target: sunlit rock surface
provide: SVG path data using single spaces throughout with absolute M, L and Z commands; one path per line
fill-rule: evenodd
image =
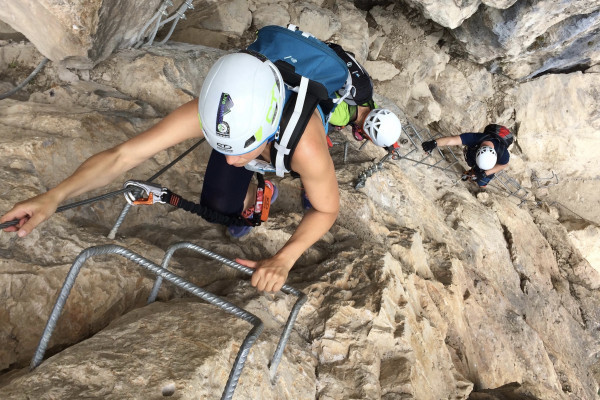
M 332 147 L 343 209 L 332 230 L 300 258 L 287 283 L 307 294 L 274 383 L 269 382 L 268 363 L 295 298 L 288 296 L 256 293 L 245 276 L 190 251 L 177 252 L 170 265 L 174 273 L 256 314 L 267 326 L 250 352 L 234 397 L 277 399 L 414 399 L 471 398 L 597 399 L 599 378 L 600 275 L 592 267 L 598 236 L 594 208 L 579 203 L 590 197 L 596 164 L 588 149 L 596 145 L 595 84 L 590 73 L 541 77 L 520 85 L 451 54 L 447 33 L 421 17 L 397 7 L 372 8 L 358 26 L 369 22 L 368 34 L 343 22 L 339 29 L 356 37 L 356 52 L 372 62 L 379 102 L 396 106 L 418 127 L 428 124 L 446 135 L 481 129 L 488 122 L 499 121 L 517 129 L 509 172 L 537 196 L 522 204 L 494 187 L 480 194 L 475 187 L 439 172 L 405 161 L 386 162 L 361 190 L 354 190 L 358 174 L 385 154 L 369 143 L 361 151 L 348 130 L 335 134 L 335 141 L 350 141 L 346 164 L 342 145 Z M 2 398 L 149 398 L 170 395 L 174 398 L 219 398 L 235 356 L 250 325 L 200 301 L 165 282 L 156 304 L 145 306 L 154 276 L 119 256 L 98 256 L 85 264 L 59 322 L 45 362 L 31 373 L 26 369 L 69 266 L 83 248 L 104 244 L 119 244 L 159 264 L 168 245 L 186 240 L 229 258 L 261 259 L 283 246 L 302 217 L 298 180 L 276 179 L 281 194 L 267 223 L 239 242 L 227 237 L 223 228 L 166 205 L 133 208 L 113 241 L 105 238 L 125 203 L 120 196 L 57 214 L 24 240 L 0 232 L 0 299 L 5 306 L 0 313 L 0 381 Z M 141 50 L 121 50 L 91 70 L 68 69 L 51 62 L 24 91 L 0 103 L 1 211 L 58 183 L 90 155 L 114 145 L 153 125 L 165 114 L 195 96 L 209 67 L 224 51 L 194 45 L 170 44 Z M 197 200 L 210 148 L 204 144 L 155 181 L 192 200 Z M 4 43 L 0 53 L 0 69 L 8 86 L 23 79 L 43 57 L 30 45 Z M 120 188 L 125 179 L 146 179 L 191 146 L 193 141 L 162 152 L 93 196 Z M 561 152 L 547 151 L 558 136 L 582 151 L 581 163 L 566 162 Z M 345 2 L 328 15 L 332 23 L 365 14 Z M 560 184 L 538 188 L 531 172 L 541 177 L 556 168 Z M 216 32 L 211 40 L 236 37 L 228 46 L 249 40 L 229 32 Z M 556 203 L 577 195 L 568 206 L 592 221 L 586 221 Z M 304 11 L 328 7 L 321 2 L 300 7 Z M 297 22 L 290 2 L 278 3 Z M 189 27 L 179 35 L 197 35 L 199 28 Z M 246 5 L 253 13 L 268 1 Z M 559 117 L 568 111 L 574 119 Z
M 597 224 L 600 224 L 600 191 L 598 191 L 598 174 L 600 163 L 596 150 L 600 145 L 600 114 L 596 105 L 600 86 L 597 73 L 578 73 L 549 75 L 520 85 L 516 95 L 516 119 L 519 126 L 519 135 L 518 144 L 527 163 L 527 168 L 538 178 L 551 177 L 553 172 L 557 174 L 559 184 L 547 187 L 548 197 L 565 205 L 572 211 L 567 217 L 572 219 L 579 215 Z M 556 183 L 556 179 L 542 180 L 542 184 L 549 183 Z

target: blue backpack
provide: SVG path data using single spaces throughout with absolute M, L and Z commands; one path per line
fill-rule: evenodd
M 290 25 L 287 29 L 279 26 L 265 26 L 258 31 L 258 38 L 247 49 L 259 53 L 274 63 L 280 72 L 287 88 L 293 92 L 286 103 L 283 112 L 278 134 L 276 135 L 271 157 L 277 175 L 282 176 L 291 170 L 290 161 L 295 148 L 311 117 L 316 107 L 320 105 L 325 115 L 329 114 L 344 97 L 337 98 L 336 93 L 346 86 L 347 81 L 351 81 L 348 69 L 345 62 L 330 48 L 324 43 L 313 36 L 297 29 L 294 25 Z M 350 86 L 346 91 L 350 94 Z

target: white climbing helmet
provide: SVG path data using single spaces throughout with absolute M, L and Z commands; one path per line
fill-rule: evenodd
M 493 147 L 487 146 L 481 146 L 476 153 L 476 163 L 479 168 L 483 170 L 488 170 L 492 168 L 496 165 L 497 160 L 497 156 L 496 152 Z
M 258 53 L 244 51 L 226 55 L 219 59 L 210 69 L 203 83 L 198 102 L 198 110 L 200 121 L 205 138 L 213 149 L 226 155 L 239 155 L 253 151 L 277 132 L 283 108 L 285 96 L 283 80 L 279 71 L 268 59 Z
M 399 138 L 401 133 L 401 122 L 395 114 L 386 109 L 373 109 L 367 116 L 363 125 L 364 132 L 368 135 L 372 142 L 381 147 L 385 147 L 393 145 Z

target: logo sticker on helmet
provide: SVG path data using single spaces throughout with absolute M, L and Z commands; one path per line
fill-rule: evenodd
M 222 137 L 229 138 L 230 136 L 230 129 L 228 123 L 224 121 L 225 115 L 229 113 L 233 107 L 234 104 L 229 94 L 223 92 L 221 95 L 217 112 L 216 129 L 217 135 Z
M 226 152 L 232 153 L 232 146 L 228 145 L 229 144 L 217 143 L 217 147 L 219 151 Z

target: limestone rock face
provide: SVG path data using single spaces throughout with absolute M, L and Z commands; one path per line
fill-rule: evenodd
M 426 18 L 448 29 L 474 61 L 516 79 L 534 76 L 548 71 L 584 69 L 596 64 L 600 58 L 599 44 L 595 38 L 600 28 L 600 1 L 576 0 L 558 4 L 551 0 L 522 1 L 508 0 L 471 0 L 459 2 L 451 1 L 409 0 L 409 4 L 422 12 L 421 18 Z M 52 0 L 35 0 L 32 4 L 4 1 L 0 18 L 32 41 L 44 55 L 71 67 L 89 68 L 105 58 L 115 49 L 132 46 L 145 34 L 150 34 L 156 13 L 162 11 L 174 19 L 181 1 L 168 8 L 158 1 L 122 0 L 115 2 L 95 0 L 66 3 Z M 363 61 L 367 57 L 369 44 L 365 42 L 369 30 L 355 5 L 348 1 L 330 3 L 321 1 L 289 2 L 230 0 L 223 2 L 204 0 L 193 2 L 195 9 L 186 11 L 187 20 L 179 20 L 172 39 L 224 48 L 234 43 L 243 44 L 248 40 L 240 40 L 252 22 L 259 28 L 267 24 L 285 24 L 290 22 L 326 41 L 339 33 L 338 39 Z M 385 8 L 386 13 L 402 7 L 394 3 Z M 159 36 L 166 36 L 171 26 L 164 26 Z M 376 5 L 368 10 L 375 15 L 382 6 Z M 384 30 L 389 35 L 394 20 Z M 37 26 L 45 26 L 44 30 L 38 30 Z
M 343 148 L 332 148 L 341 194 L 342 213 L 329 233 L 301 257 L 287 282 L 309 295 L 294 328 L 274 384 L 269 383 L 267 364 L 295 299 L 281 294 L 258 294 L 245 278 L 193 253 L 176 254 L 171 268 L 176 274 L 252 312 L 264 321 L 266 327 L 251 351 L 235 393 L 242 398 L 304 399 L 378 398 L 463 398 L 511 393 L 542 399 L 594 398 L 598 385 L 598 344 L 600 275 L 571 243 L 567 229 L 551 214 L 536 208 L 521 207 L 497 191 L 475 197 L 464 184 L 407 162 L 389 162 L 358 191 L 353 188 L 357 174 L 384 151 L 369 144 L 360 152 L 351 146 L 347 165 L 342 162 Z M 218 227 L 164 205 L 132 210 L 114 242 L 105 238 L 124 201 L 119 198 L 55 215 L 25 240 L 0 233 L 2 300 L 7 306 L 2 318 L 2 368 L 13 367 L 1 380 L 3 396 L 9 399 L 51 393 L 64 398 L 67 393 L 109 398 L 150 397 L 164 393 L 187 397 L 219 397 L 248 324 L 195 300 L 167 301 L 185 293 L 164 283 L 159 303 L 142 308 L 153 278 L 132 263 L 111 255 L 92 259 L 83 268 L 50 346 L 50 355 L 74 343 L 80 343 L 56 354 L 32 372 L 15 369 L 28 363 L 69 264 L 84 247 L 115 242 L 159 263 L 168 245 L 188 240 L 226 257 L 257 259 L 273 253 L 287 241 L 302 216 L 296 179 L 275 179 L 281 193 L 268 223 L 255 229 L 246 240 L 233 241 Z M 5 100 L 0 110 L 0 120 L 7 130 L 2 142 L 3 159 L 2 178 L 7 191 L 0 194 L 0 209 L 53 186 L 89 155 L 121 141 L 157 121 L 158 107 L 170 108 L 190 76 L 203 75 L 203 68 L 173 76 L 164 60 L 188 67 L 207 48 L 175 45 L 152 50 L 121 51 L 90 73 L 90 80 L 59 84 L 44 92 L 32 93 L 27 101 Z M 209 150 L 206 145 L 156 181 L 193 200 L 199 192 Z M 150 93 L 162 92 L 163 101 L 149 105 L 118 70 L 133 62 L 143 82 L 156 82 Z M 157 155 L 123 178 L 144 179 L 183 151 L 186 143 Z M 55 68 L 45 70 L 46 79 L 58 79 Z
M 330 39 L 332 35 L 339 31 L 341 24 L 336 15 L 331 11 L 320 7 L 310 2 L 292 2 L 290 11 L 291 21 L 301 28 L 304 31 L 309 32 L 321 40 L 326 41 Z
M 135 43 L 137 34 L 156 11 L 161 0 L 129 0 L 109 1 L 97 0 L 68 2 L 52 0 L 37 0 L 25 2 L 18 2 L 7 0 L 0 2 L 0 18 L 16 30 L 24 34 L 39 50 L 43 55 L 55 62 L 63 61 L 65 65 L 78 68 L 89 68 L 110 55 L 115 49 Z
M 423 12 L 424 16 L 442 25 L 452 29 L 456 28 L 462 24 L 465 20 L 475 13 L 482 3 L 482 0 L 473 0 L 463 1 L 458 4 L 454 0 L 436 1 L 409 0 L 409 3 L 417 7 Z
M 16 378 L 4 393 L 4 398 L 17 398 L 25 396 L 40 398 L 50 395 L 62 398 L 159 398 L 163 397 L 212 399 L 220 397 L 241 343 L 252 326 L 247 322 L 229 315 L 218 308 L 197 302 L 175 300 L 167 303 L 158 303 L 136 310 L 117 320 L 99 334 L 49 359 L 33 373 Z M 258 393 L 265 399 L 313 399 L 316 376 L 314 372 L 315 359 L 306 348 L 304 341 L 295 333 L 287 345 L 287 360 L 280 365 L 279 372 L 281 377 L 273 387 L 269 381 L 268 364 L 278 338 L 276 329 L 265 331 L 253 347 L 236 389 L 234 398 L 256 398 Z M 284 379 L 290 375 L 291 370 L 296 380 Z
M 597 172 L 600 168 L 600 163 L 596 150 L 600 145 L 598 109 L 594 105 L 598 97 L 599 85 L 597 73 L 579 73 L 550 75 L 520 85 L 516 95 L 516 118 L 519 124 L 519 146 L 527 160 L 527 167 L 539 177 L 551 176 L 551 171 L 558 173 L 559 185 L 546 188 L 551 198 L 564 204 L 575 212 L 596 223 L 600 223 L 600 199 L 597 188 Z M 560 96 L 549 96 L 548 93 L 560 93 Z
M 286 26 L 290 21 L 290 16 L 287 10 L 287 8 L 279 4 L 260 5 L 252 14 L 253 18 L 253 24 L 259 29 L 265 26 L 269 25 L 273 25 Z
M 595 269 L 600 271 L 600 249 L 597 245 L 597 239 L 600 235 L 600 227 L 589 225 L 582 229 L 576 229 L 569 231 L 569 236 L 576 248 L 580 251 L 582 255 Z
M 169 45 L 167 50 L 162 46 L 140 51 L 132 50 L 123 52 L 121 56 L 113 58 L 102 63 L 90 73 L 90 78 L 114 87 L 124 94 L 147 102 L 162 113 L 166 113 L 199 95 L 204 77 L 214 62 L 226 53 L 217 49 L 200 46 L 194 46 L 183 43 L 174 43 Z M 144 81 L 143 76 L 151 77 Z
M 263 320 L 266 329 L 251 350 L 235 395 L 240 398 L 291 399 L 442 399 L 500 399 L 504 398 L 597 399 L 600 379 L 600 274 L 591 266 L 598 240 L 595 174 L 599 167 L 589 149 L 597 147 L 596 72 L 550 75 L 521 83 L 493 74 L 475 63 L 455 58 L 453 38 L 432 22 L 397 5 L 377 6 L 365 12 L 348 2 L 277 2 L 277 14 L 292 21 L 324 22 L 311 33 L 343 43 L 373 67 L 378 102 L 420 127 L 428 125 L 447 135 L 479 129 L 495 120 L 517 129 L 509 172 L 538 197 L 520 205 L 492 186 L 484 194 L 454 177 L 404 161 L 386 161 L 360 191 L 355 189 L 357 175 L 386 153 L 368 142 L 361 151 L 348 129 L 335 133 L 335 142 L 349 141 L 346 163 L 341 144 L 331 149 L 340 188 L 341 214 L 332 229 L 300 258 L 286 282 L 307 294 L 273 384 L 269 380 L 267 366 L 295 298 L 283 295 L 258 293 L 241 274 L 191 252 L 177 253 L 169 268 L 183 278 L 250 311 Z M 231 240 L 220 227 L 167 205 L 132 208 L 114 241 L 105 238 L 125 203 L 120 196 L 56 214 L 24 240 L 0 231 L 0 361 L 2 398 L 161 398 L 218 398 L 249 325 L 164 283 L 157 303 L 145 307 L 154 276 L 114 255 L 95 258 L 85 264 L 50 344 L 49 358 L 31 373 L 26 368 L 68 268 L 81 249 L 101 244 L 120 244 L 159 264 L 168 245 L 187 240 L 228 258 L 260 259 L 273 254 L 288 240 L 302 217 L 298 179 L 274 178 L 281 192 L 268 221 L 242 240 Z M 55 186 L 89 156 L 130 138 L 153 125 L 165 114 L 196 96 L 208 69 L 225 51 L 178 42 L 149 48 L 120 50 L 87 72 L 50 63 L 23 92 L 0 103 L 0 214 L 17 202 Z M 211 148 L 202 145 L 155 181 L 188 199 L 197 200 Z M 0 68 L 6 81 L 17 82 L 42 58 L 32 45 L 1 43 Z M 119 190 L 126 179 L 146 179 L 194 144 L 190 141 L 158 154 L 106 188 L 88 196 Z M 213 31 L 183 23 L 176 34 L 183 38 L 212 31 L 206 41 L 228 50 L 252 38 L 254 32 Z M 255 24 L 262 8 L 275 4 L 268 0 L 235 3 L 233 14 L 252 12 Z M 539 177 L 555 169 L 561 180 L 558 185 L 537 188 L 533 172 Z M 482 10 L 518 7 L 507 1 L 484 1 L 466 24 Z
M 206 1 L 194 1 L 194 9 L 187 10 L 185 20 L 181 20 L 180 29 L 198 28 L 216 32 L 228 32 L 237 35 L 241 35 L 249 27 L 252 20 L 252 15 L 249 9 L 249 5 L 247 0 L 235 0 L 219 1 L 210 0 Z
M 463 43 L 471 58 L 480 63 L 486 63 L 495 59 L 492 69 L 499 68 L 506 74 L 516 79 L 532 76 L 551 70 L 567 70 L 577 68 L 586 68 L 597 63 L 600 58 L 600 46 L 596 40 L 600 24 L 599 1 L 572 1 L 559 3 L 543 0 L 530 2 L 516 2 L 510 7 L 505 9 L 488 4 L 482 7 L 459 26 L 453 26 L 452 34 Z

